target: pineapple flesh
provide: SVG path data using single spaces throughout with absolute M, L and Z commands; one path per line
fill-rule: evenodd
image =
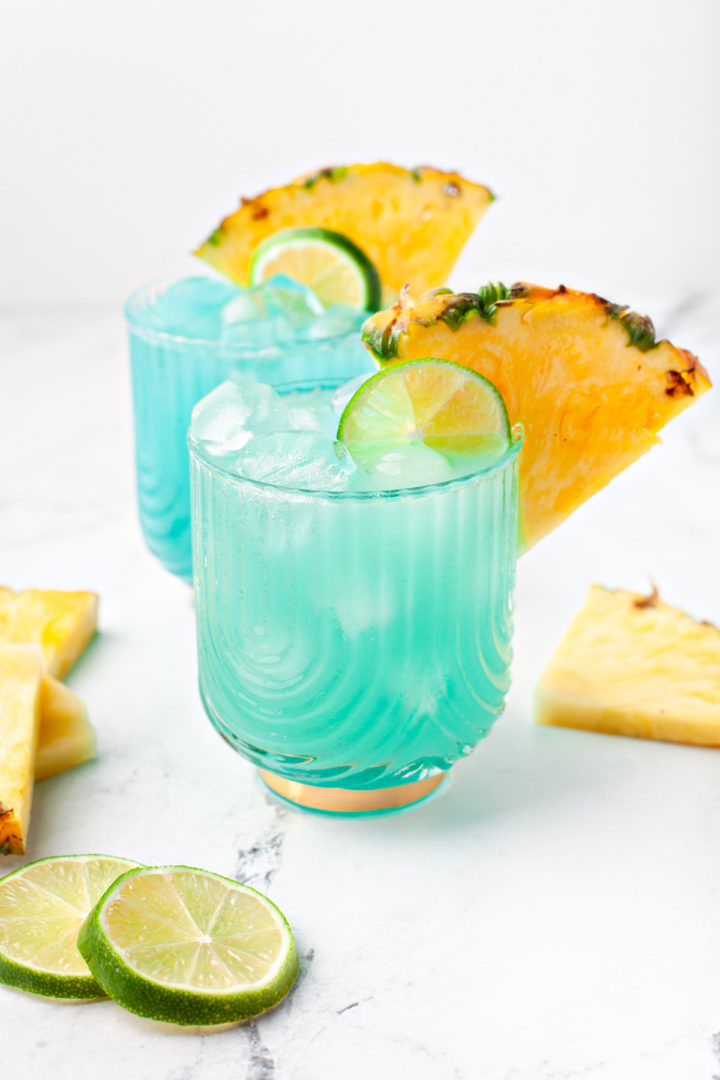
M 35 781 L 39 782 L 95 757 L 97 752 L 97 741 L 95 732 L 88 718 L 87 709 L 81 698 L 67 687 L 50 676 L 45 676 L 41 685 L 41 712 L 37 751 L 35 759 Z
M 0 644 L 0 854 L 21 855 L 25 853 L 33 790 L 34 772 L 40 717 L 40 702 L 43 673 L 43 653 L 38 644 Z
M 611 734 L 708 746 L 720 746 L 720 630 L 708 623 L 698 622 L 674 607 L 660 601 L 655 591 L 649 598 L 623 590 L 612 591 L 593 584 L 583 609 L 573 620 L 535 691 L 535 720 L 539 723 Z
M 93 592 L 32 589 L 17 593 L 0 586 L 0 641 L 18 643 L 37 642 L 42 645 L 48 674 L 61 679 L 78 659 L 96 633 L 97 625 L 98 597 Z
M 468 181 L 455 172 L 446 172 L 427 166 L 411 170 L 380 162 L 328 168 L 242 201 L 239 209 L 226 218 L 195 253 L 241 286 L 247 286 L 253 252 L 263 240 L 281 229 L 310 226 L 321 227 L 346 235 L 369 257 L 379 273 L 383 286 L 397 294 L 407 282 L 417 293 L 445 282 L 465 244 L 494 197 L 487 187 Z
M 82 700 L 58 680 L 73 666 L 94 636 L 97 628 L 98 597 L 93 592 L 32 589 L 16 593 L 5 587 L 0 587 L 0 643 L 36 643 L 42 646 L 45 668 L 40 690 L 40 723 L 35 761 L 35 780 L 45 779 L 94 757 L 96 753 L 96 737 Z
M 452 293 L 444 289 L 415 300 L 406 290 L 394 306 L 369 318 L 363 326 L 363 340 L 380 365 L 432 357 L 455 361 L 481 373 L 494 383 L 504 398 L 511 423 L 523 423 L 524 443 L 520 462 L 521 548 L 527 550 L 621 471 L 658 442 L 657 431 L 710 388 L 709 377 L 694 355 L 665 341 L 656 341 L 651 320 L 591 294 L 517 283 L 514 287 L 487 286 L 476 293 Z

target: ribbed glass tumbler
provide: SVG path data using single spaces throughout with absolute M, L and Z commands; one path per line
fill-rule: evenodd
M 518 437 L 503 459 L 487 470 L 459 480 L 395 492 L 302 492 L 241 478 L 205 459 L 191 446 L 194 577 L 201 697 L 212 724 L 238 752 L 259 766 L 267 783 L 286 799 L 316 810 L 364 812 L 404 806 L 429 794 L 456 760 L 470 753 L 502 711 L 510 676 L 513 589 L 516 563 Z
M 368 351 L 362 346 L 359 329 L 365 314 L 358 312 L 357 326 L 336 336 L 315 339 L 271 342 L 259 346 L 256 342 L 201 340 L 159 330 L 151 322 L 154 301 L 165 286 L 148 286 L 132 296 L 124 309 L 128 324 L 135 434 L 135 452 L 138 508 L 142 533 L 149 549 L 169 571 L 190 582 L 192 578 L 189 465 L 186 437 L 194 405 L 234 371 L 270 384 L 283 383 L 326 371 L 343 380 L 374 368 Z

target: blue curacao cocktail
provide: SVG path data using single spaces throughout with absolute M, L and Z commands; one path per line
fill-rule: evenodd
M 133 396 L 138 509 L 146 545 L 167 569 L 188 581 L 192 580 L 189 471 L 186 437 L 193 405 L 237 369 L 269 383 L 280 383 L 319 371 L 348 378 L 373 366 L 357 332 L 366 313 L 341 306 L 324 310 L 309 290 L 289 279 L 276 278 L 255 289 L 242 290 L 231 283 L 208 277 L 195 277 L 167 286 L 149 286 L 132 295 L 125 308 L 129 337 Z
M 406 453 L 385 452 L 381 469 L 368 477 L 334 436 L 340 412 L 355 386 L 333 390 L 336 379 L 274 392 L 242 382 L 224 384 L 196 408 L 190 433 L 196 608 L 201 695 L 211 721 L 232 746 L 260 767 L 267 782 L 283 796 L 314 809 L 366 811 L 405 805 L 429 793 L 456 760 L 470 753 L 500 713 L 509 684 L 517 524 L 517 465 L 522 437 L 516 432 L 502 453 L 458 462 L 415 443 Z M 228 442 L 219 438 L 218 417 L 225 414 Z

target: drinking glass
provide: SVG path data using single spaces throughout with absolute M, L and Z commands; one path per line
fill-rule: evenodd
M 223 463 L 206 458 L 190 436 L 194 577 L 200 692 L 211 723 L 236 750 L 260 767 L 265 782 L 282 797 L 313 810 L 367 812 L 404 806 L 431 793 L 454 762 L 470 753 L 500 714 L 509 685 L 518 512 L 517 466 L 522 436 L 518 430 L 508 451 L 493 465 L 461 479 L 398 491 L 301 491 L 240 477 Z M 337 380 L 306 381 L 300 389 L 335 385 Z
M 273 384 L 304 378 L 316 372 L 330 372 L 342 381 L 374 368 L 370 355 L 361 343 L 359 329 L 366 313 L 358 312 L 357 326 L 335 336 L 313 339 L 268 341 L 260 345 L 252 339 L 252 326 L 247 341 L 202 340 L 160 330 L 151 316 L 156 298 L 164 291 L 164 285 L 153 285 L 139 290 L 128 301 L 124 310 L 128 324 L 135 434 L 135 453 L 138 507 L 141 527 L 148 548 L 169 571 L 190 582 L 192 578 L 189 465 L 186 438 L 193 406 L 233 371 Z

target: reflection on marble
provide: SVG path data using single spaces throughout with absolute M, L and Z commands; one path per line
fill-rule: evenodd
M 248 767 L 210 730 L 197 697 L 191 597 L 187 588 L 163 572 L 143 547 L 135 518 L 128 377 L 120 315 L 92 311 L 75 316 L 4 317 L 0 325 L 3 469 L 0 484 L 0 577 L 11 586 L 91 587 L 101 593 L 102 634 L 68 680 L 87 701 L 100 738 L 100 759 L 37 787 L 29 855 L 105 850 L 147 862 L 201 865 L 264 890 L 283 908 L 296 932 L 302 967 L 297 984 L 282 1007 L 251 1024 L 215 1035 L 179 1035 L 135 1018 L 110 1002 L 59 1006 L 0 987 L 4 1031 L 2 1068 L 30 1080 L 74 1080 L 82 1075 L 141 1080 L 367 1080 L 368 1075 L 390 1080 L 670 1080 L 720 1074 L 720 979 L 717 895 L 720 888 L 720 757 L 717 752 L 537 728 L 529 720 L 532 687 L 591 580 L 642 589 L 651 575 L 669 601 L 720 623 L 720 410 L 714 392 L 668 427 L 663 443 L 522 560 L 519 573 L 514 683 L 505 717 L 437 799 L 396 817 L 347 821 L 296 813 L 272 800 Z M 718 381 L 717 300 L 700 296 L 656 318 L 659 331 L 698 352 Z M 23 860 L 5 859 L 1 872 Z

